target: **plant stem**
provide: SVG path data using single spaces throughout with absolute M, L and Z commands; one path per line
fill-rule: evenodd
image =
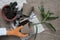
M 36 33 L 34 39 L 35 40 L 37 36 L 38 28 L 36 24 Z
M 43 20 L 44 23 L 50 15 L 48 14 L 46 14 L 46 16 Z

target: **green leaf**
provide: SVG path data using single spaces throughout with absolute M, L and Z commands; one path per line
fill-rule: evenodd
M 42 4 L 40 11 L 44 13 L 44 6 Z
M 36 24 L 36 33 L 34 39 L 35 40 L 37 36 L 38 28 Z
M 60 17 L 48 17 L 47 20 L 54 20 Z
M 16 13 L 18 10 L 18 8 L 14 8 L 16 9 L 12 10 Z
M 44 19 L 42 20 L 45 21 L 49 18 L 47 17 L 49 17 L 54 13 L 50 13 L 49 9 L 47 13 L 48 14 L 46 14 Z
M 51 13 L 48 14 L 53 15 L 54 13 L 49 12 Z
M 50 15 L 48 10 L 47 15 L 46 13 L 44 20 L 43 18 L 43 22 L 45 22 Z
M 49 9 L 46 15 L 47 17 L 47 18 L 51 15 Z
M 49 9 L 47 13 L 50 15 L 53 15 L 55 13 L 51 13 Z
M 56 31 L 56 30 L 51 23 L 45 23 L 52 31 Z
M 15 2 L 14 1 L 13 6 L 17 6 L 17 2 Z
M 13 3 L 11 1 L 10 6 L 11 8 L 13 4 Z
M 41 8 L 39 7 L 38 7 L 41 13 L 42 18 L 46 17 L 45 16 L 44 7 L 42 4 Z

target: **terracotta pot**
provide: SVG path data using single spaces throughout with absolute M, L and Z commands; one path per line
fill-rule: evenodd
M 11 19 L 7 18 L 6 14 L 4 10 L 5 8 L 10 7 L 9 5 L 5 5 L 2 9 L 1 13 L 2 11 L 2 16 L 4 20 L 9 21 L 14 21 L 17 17 L 17 12 L 16 15 L 12 18 Z

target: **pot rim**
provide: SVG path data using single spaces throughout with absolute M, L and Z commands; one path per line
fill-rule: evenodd
M 13 21 L 18 17 L 17 13 L 16 16 L 14 18 L 10 19 L 7 18 L 4 14 L 4 8 L 10 5 L 6 5 L 5 6 L 4 5 L 2 9 L 1 13 L 2 11 L 2 16 L 4 20 L 9 21 Z

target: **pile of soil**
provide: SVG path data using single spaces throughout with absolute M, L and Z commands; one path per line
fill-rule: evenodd
M 17 13 L 13 13 L 13 12 L 11 12 L 11 8 L 9 6 L 7 6 L 4 8 L 4 12 L 6 17 L 9 19 L 11 19 L 15 17 Z M 8 9 L 5 11 L 5 9 Z M 7 12 L 6 12 L 7 11 Z

